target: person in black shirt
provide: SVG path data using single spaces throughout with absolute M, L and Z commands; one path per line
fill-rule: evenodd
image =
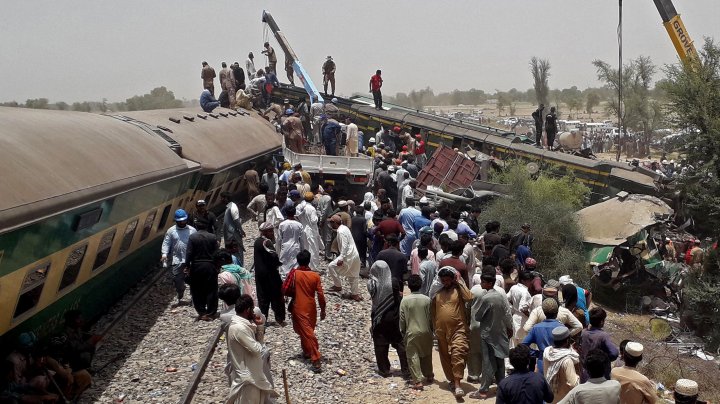
M 535 131 L 536 137 L 536 147 L 542 147 L 541 143 L 543 127 L 543 116 L 544 104 L 540 104 L 538 108 L 532 113 L 532 118 L 534 119 L 536 132 Z
M 557 124 L 556 108 L 551 106 L 550 113 L 546 116 L 545 123 L 545 129 L 547 137 L 547 144 L 548 150 L 553 150 L 554 143 L 555 137 L 558 131 Z
M 391 272 L 392 278 L 397 280 L 402 285 L 404 281 L 403 278 L 407 271 L 408 258 L 403 253 L 399 251 L 399 238 L 394 234 L 385 237 L 386 248 L 381 251 L 377 256 L 376 261 L 385 261 L 389 267 Z
M 186 262 L 188 266 L 188 270 L 190 290 L 193 305 L 198 314 L 200 320 L 211 321 L 212 317 L 216 315 L 218 306 L 218 291 L 217 272 L 214 261 L 214 255 L 220 246 L 215 235 L 208 232 L 204 223 L 200 222 L 196 228 L 198 231 L 189 236 L 186 254 Z
M 528 366 L 530 358 L 530 351 L 528 347 L 524 345 L 519 345 L 509 351 L 509 360 L 514 369 L 513 372 L 499 383 L 496 398 L 496 403 L 502 404 L 506 403 L 519 404 L 541 404 L 544 402 L 553 402 L 554 396 L 547 383 L 541 373 L 529 371 Z
M 217 218 L 215 214 L 207 210 L 206 204 L 206 200 L 198 200 L 196 203 L 196 212 L 192 215 L 191 219 L 191 223 L 192 227 L 198 229 L 199 223 L 203 223 L 208 232 L 212 234 L 216 234 L 216 224 Z

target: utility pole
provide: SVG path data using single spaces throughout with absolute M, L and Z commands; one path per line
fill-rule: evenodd
M 619 51 L 619 66 L 618 89 L 618 108 L 619 130 L 618 146 L 617 148 L 616 161 L 619 161 L 622 147 L 625 143 L 625 135 L 623 113 L 622 114 L 623 104 L 623 69 L 622 46 L 622 0 L 619 0 L 619 21 L 617 30 Z

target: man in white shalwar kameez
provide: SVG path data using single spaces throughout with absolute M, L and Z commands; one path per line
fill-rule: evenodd
M 311 191 L 304 194 L 304 200 L 298 205 L 296 211 L 297 220 L 303 225 L 303 242 L 307 249 L 311 254 L 311 261 L 309 266 L 314 270 L 318 271 L 320 268 L 320 251 L 324 246 L 318 230 L 318 218 L 317 211 L 311 203 L 314 199 L 314 195 Z
M 332 292 L 342 292 L 341 276 L 348 278 L 351 290 L 350 298 L 356 301 L 363 300 L 360 294 L 358 285 L 360 272 L 361 262 L 352 234 L 349 228 L 342 224 L 342 218 L 338 215 L 333 215 L 329 220 L 332 228 L 337 231 L 337 245 L 339 253 L 337 257 L 328 266 L 329 276 L 333 283 L 333 287 L 329 289 Z
M 304 242 L 304 238 L 303 225 L 296 220 L 296 207 L 289 207 L 284 210 L 286 220 L 280 223 L 279 227 L 280 243 L 280 250 L 279 259 L 282 264 L 281 268 L 283 278 L 288 274 L 291 269 L 297 266 L 296 257 L 298 253 L 307 247 Z
M 284 219 L 280 209 L 275 202 L 274 198 L 274 194 L 266 194 L 266 199 L 265 222 L 271 223 L 273 227 L 275 239 L 275 247 L 276 251 L 280 251 L 280 242 L 279 225 Z
M 265 404 L 277 395 L 263 370 L 263 354 L 266 349 L 256 338 L 257 323 L 254 311 L 254 303 L 250 295 L 242 295 L 235 307 L 236 315 L 232 317 L 227 333 L 227 341 L 229 357 L 232 365 L 231 383 L 229 395 L 224 403 L 228 404 Z

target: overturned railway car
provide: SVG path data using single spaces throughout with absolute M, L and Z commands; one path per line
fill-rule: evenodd
M 88 319 L 96 318 L 138 282 L 159 258 L 159 249 L 165 232 L 173 223 L 173 212 L 181 207 L 192 213 L 197 199 L 205 199 L 211 209 L 221 210 L 219 194 L 224 191 L 242 194 L 244 174 L 252 162 L 269 163 L 269 156 L 281 150 L 281 140 L 272 126 L 254 113 L 243 114 L 227 111 L 213 116 L 181 109 L 133 112 L 103 115 L 77 112 L 0 108 L 0 294 L 0 340 L 5 348 L 19 332 L 32 331 L 42 338 L 62 326 L 64 311 L 79 308 Z
M 466 146 L 490 155 L 505 159 L 515 158 L 537 163 L 540 169 L 562 174 L 572 172 L 576 178 L 590 189 L 590 203 L 595 203 L 607 197 L 613 197 L 620 191 L 640 194 L 657 195 L 658 191 L 655 174 L 643 169 L 618 162 L 588 159 L 568 154 L 541 149 L 520 142 L 513 133 L 490 127 L 454 119 L 450 119 L 398 106 L 393 106 L 384 110 L 377 110 L 362 97 L 348 99 L 338 98 L 338 107 L 342 115 L 355 117 L 357 126 L 366 133 L 376 133 L 382 126 L 386 128 L 399 126 L 413 135 L 419 133 L 426 142 L 426 150 L 429 157 L 440 144 L 463 151 Z M 305 96 L 304 90 L 298 87 L 282 86 L 272 94 L 281 102 L 284 97 L 294 101 Z

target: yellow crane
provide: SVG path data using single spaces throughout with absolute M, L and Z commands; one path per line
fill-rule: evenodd
M 684 25 L 671 0 L 653 0 L 661 16 L 663 23 L 678 54 L 681 60 L 686 63 L 693 60 L 698 60 L 698 54 L 693 41 L 690 37 Z

